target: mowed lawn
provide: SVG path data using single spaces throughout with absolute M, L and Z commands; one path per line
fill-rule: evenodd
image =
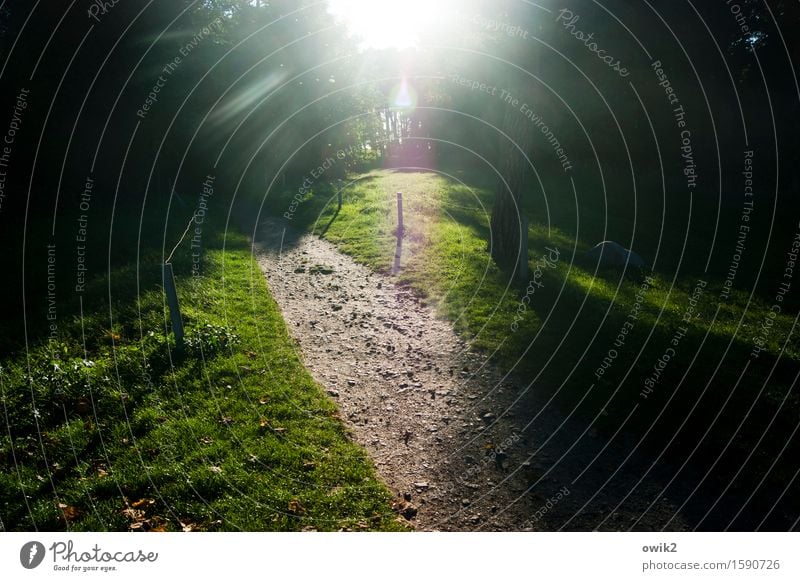
M 76 308 L 69 324 L 62 324 L 58 344 L 40 344 L 1 362 L 0 383 L 5 430 L 0 435 L 0 517 L 5 530 L 152 530 L 159 531 L 276 530 L 402 530 L 390 505 L 391 497 L 364 451 L 352 442 L 332 402 L 306 372 L 244 237 L 231 232 L 209 244 L 204 261 L 204 276 L 193 279 L 190 253 L 179 251 L 174 266 L 188 339 L 182 354 L 165 335 L 167 313 L 159 286 L 160 268 L 120 269 L 111 274 L 112 310 L 103 298 L 109 295 L 104 279 L 87 286 L 82 321 Z M 152 253 L 142 264 L 158 264 L 159 253 Z M 137 279 L 144 293 L 136 300 Z

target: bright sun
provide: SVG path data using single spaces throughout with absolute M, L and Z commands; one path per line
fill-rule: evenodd
M 378 49 L 391 48 L 406 48 L 414 46 L 419 42 L 420 33 L 426 30 L 432 30 L 443 25 L 446 19 L 452 19 L 456 13 L 454 0 L 329 0 L 329 11 L 345 24 L 352 34 L 361 39 L 361 47 Z

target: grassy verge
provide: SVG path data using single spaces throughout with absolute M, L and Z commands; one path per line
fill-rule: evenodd
M 716 271 L 702 272 L 710 237 L 702 217 L 693 221 L 690 235 L 681 219 L 660 229 L 660 215 L 640 216 L 635 230 L 641 247 L 656 249 L 661 235 L 662 254 L 671 253 L 669 264 L 680 264 L 680 268 L 658 268 L 642 293 L 642 278 L 623 277 L 619 270 L 597 271 L 580 258 L 609 228 L 620 233 L 626 220 L 620 215 L 586 211 L 576 221 L 572 195 L 549 201 L 550 224 L 544 220 L 545 208 L 530 205 L 529 267 L 538 284 L 513 283 L 491 261 L 487 251 L 492 192 L 471 179 L 425 173 L 378 171 L 356 177 L 344 190 L 344 206 L 336 213 L 334 190 L 322 184 L 299 206 L 291 224 L 318 232 L 363 263 L 389 273 L 395 253 L 396 191 L 404 191 L 406 233 L 399 280 L 418 290 L 477 347 L 494 354 L 497 362 L 540 390 L 557 393 L 556 401 L 610 435 L 616 431 L 636 406 L 624 430 L 658 451 L 681 455 L 696 448 L 696 458 L 716 458 L 723 450 L 728 454 L 717 470 L 734 472 L 735 459 L 747 458 L 755 474 L 766 472 L 776 486 L 789 481 L 794 468 L 776 460 L 793 429 L 800 400 L 792 390 L 800 357 L 800 342 L 792 330 L 798 302 L 790 296 L 779 315 L 770 314 L 775 282 L 781 276 L 765 269 L 756 295 L 734 289 L 726 300 L 719 300 L 729 257 L 724 251 L 735 246 L 723 241 Z M 290 201 L 291 191 L 273 198 L 270 207 L 281 208 Z M 763 351 L 753 358 L 754 337 L 764 337 Z M 773 239 L 791 241 L 791 233 L 773 231 Z M 741 266 L 737 282 L 751 275 Z M 550 249 L 559 250 L 555 261 Z M 762 333 L 766 321 L 770 332 Z
M 187 336 L 186 350 L 180 354 L 165 337 L 166 314 L 162 295 L 154 283 L 136 300 L 136 281 L 158 281 L 159 271 L 115 271 L 111 278 L 113 308 L 103 304 L 109 290 L 102 279 L 87 287 L 83 316 L 61 324 L 58 343 L 44 344 L 1 362 L 0 379 L 4 432 L 0 436 L 0 518 L 6 530 L 328 530 L 400 530 L 389 505 L 391 498 L 363 450 L 350 440 L 334 405 L 305 371 L 243 236 L 228 234 L 223 252 L 221 239 L 209 245 L 204 262 L 204 276 L 192 278 L 190 256 L 178 256 L 175 267 Z M 154 254 L 143 264 L 159 264 Z

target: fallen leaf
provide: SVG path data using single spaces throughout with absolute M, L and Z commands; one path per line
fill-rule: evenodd
M 222 468 L 218 466 L 211 466 L 210 469 L 213 473 L 218 474 L 219 474 L 222 472 Z
M 300 515 L 305 514 L 306 511 L 298 499 L 291 499 L 288 504 L 288 511 L 292 514 L 296 515 Z
M 157 515 L 152 517 L 149 521 L 149 532 L 167 532 L 167 520 Z
M 122 514 L 132 521 L 136 522 L 140 522 L 144 520 L 145 516 L 145 511 L 143 510 L 128 507 L 122 510 Z
M 144 508 L 152 506 L 155 504 L 155 500 L 151 498 L 143 498 L 131 504 L 132 507 L 136 509 Z
M 81 515 L 81 511 L 76 507 L 60 503 L 59 502 L 58 507 L 62 512 L 62 516 L 67 522 L 71 522 L 77 519 Z

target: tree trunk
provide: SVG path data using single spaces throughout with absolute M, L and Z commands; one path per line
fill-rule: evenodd
M 503 137 L 499 149 L 502 153 L 497 165 L 503 179 L 499 180 L 491 218 L 490 253 L 497 265 L 504 269 L 512 270 L 517 266 L 520 249 L 520 237 L 522 229 L 523 191 L 530 170 L 528 162 L 522 152 L 530 158 L 531 152 L 532 133 L 529 122 L 516 108 L 507 106 L 501 128 L 514 143 Z

